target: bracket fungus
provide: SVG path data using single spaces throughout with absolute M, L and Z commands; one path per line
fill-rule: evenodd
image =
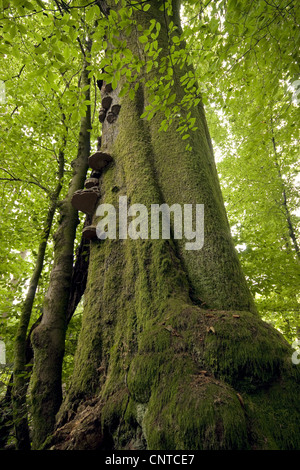
M 102 102 L 102 109 L 103 107 L 106 111 L 107 110 L 109 109 L 111 105 L 113 100 L 111 96 L 107 95 L 108 96 L 103 97 Z
M 99 192 L 98 188 L 92 187 L 94 188 L 80 190 L 76 191 L 73 195 L 71 202 L 74 208 L 78 210 L 87 214 L 93 214 L 98 199 L 100 195 L 100 190 Z
M 91 178 L 93 177 L 86 179 L 84 184 L 85 188 L 89 189 L 93 187 L 97 187 L 99 183 L 99 179 L 97 178 Z
M 103 169 L 106 166 L 113 160 L 110 154 L 104 153 L 106 152 L 97 151 L 97 152 L 90 156 L 88 159 L 89 166 L 94 170 L 98 171 Z
M 104 91 L 107 93 L 111 93 L 113 90 L 112 86 L 109 82 L 109 84 L 105 84 L 104 87 Z
M 112 113 L 111 111 L 107 113 L 107 121 L 111 124 L 116 121 L 116 117 L 117 118 L 114 113 Z
M 117 118 L 121 108 L 122 107 L 118 104 L 116 104 L 112 106 L 111 109 L 107 114 L 107 120 L 110 124 L 111 123 L 115 122 Z
M 118 104 L 114 104 L 111 108 L 111 112 L 117 116 L 119 115 L 121 107 L 122 106 Z
M 93 169 L 90 175 L 90 179 L 91 178 L 99 179 L 101 175 L 101 171 L 99 170 L 96 171 L 94 170 Z
M 102 124 L 105 120 L 106 114 L 106 110 L 103 108 L 101 108 L 99 112 L 99 120 Z
M 98 238 L 96 232 L 96 227 L 94 226 L 87 226 L 83 229 L 82 233 L 82 237 L 85 239 L 90 240 L 94 240 Z

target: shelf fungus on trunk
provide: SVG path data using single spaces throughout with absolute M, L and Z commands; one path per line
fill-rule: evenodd
M 105 120 L 106 114 L 106 110 L 103 108 L 101 108 L 99 112 L 99 120 L 102 124 Z
M 94 170 L 93 169 L 90 175 L 90 179 L 91 178 L 99 179 L 101 175 L 101 171 L 99 170 L 96 171 Z
M 101 151 L 97 151 L 97 152 L 90 156 L 88 159 L 89 166 L 94 170 L 97 171 L 101 170 L 105 167 L 113 160 L 110 154 Z
M 102 100 L 102 108 L 106 110 L 108 110 L 109 109 L 111 105 L 113 100 L 111 96 L 107 95 L 108 96 L 104 96 Z
M 82 233 L 82 237 L 87 240 L 95 240 L 98 238 L 96 232 L 96 227 L 94 226 L 87 226 L 83 229 Z
M 74 208 L 78 210 L 87 214 L 91 214 L 94 212 L 97 201 L 100 195 L 100 192 L 98 188 L 92 187 L 94 188 L 79 190 L 74 193 L 71 201 Z
M 89 188 L 97 187 L 99 183 L 99 179 L 98 178 L 94 178 L 90 177 L 91 178 L 86 179 L 84 185 L 86 189 L 91 189 Z
M 111 123 L 115 122 L 119 114 L 121 107 L 119 104 L 116 104 L 112 106 L 110 111 L 107 114 L 107 120 L 110 124 Z
M 104 87 L 104 92 L 107 93 L 111 93 L 113 90 L 112 86 L 109 82 L 109 84 L 105 84 Z
M 115 114 L 115 116 L 118 116 L 121 108 L 121 105 L 117 104 L 114 104 L 111 108 L 111 112 Z

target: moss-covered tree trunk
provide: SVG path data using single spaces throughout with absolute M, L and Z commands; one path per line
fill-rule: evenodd
M 129 205 L 136 203 L 145 204 L 149 210 L 152 203 L 204 204 L 205 218 L 204 224 L 205 234 L 203 249 L 196 251 L 185 250 L 184 240 L 119 240 L 96 240 L 91 242 L 90 261 L 82 328 L 79 339 L 71 388 L 58 414 L 57 429 L 48 447 L 55 449 L 283 449 L 299 447 L 299 370 L 291 361 L 291 349 L 282 336 L 258 317 L 232 242 L 220 189 L 203 108 L 193 110 L 198 130 L 192 134 L 192 152 L 184 150 L 186 145 L 176 130 L 179 122 L 174 122 L 167 132 L 158 132 L 162 117 L 157 113 L 150 122 L 140 119 L 147 102 L 148 90 L 141 84 L 135 99 L 119 98 L 116 89 L 112 94 L 114 104 L 122 104 L 117 121 L 103 123 L 102 148 L 113 156 L 113 163 L 104 170 L 101 180 L 101 203 L 110 203 L 118 208 L 119 196 L 127 196 Z M 136 20 L 145 27 L 151 18 L 156 18 L 162 26 L 159 46 L 169 53 L 165 14 L 158 9 L 160 2 L 152 1 L 147 14 L 135 10 Z M 140 54 L 138 36 L 132 33 L 128 46 L 136 54 Z M 174 21 L 178 24 L 178 2 L 174 2 Z M 179 96 L 183 92 L 177 84 L 175 89 Z M 178 78 L 185 70 L 175 70 Z

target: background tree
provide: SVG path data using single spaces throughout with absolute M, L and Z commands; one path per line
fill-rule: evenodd
M 299 12 L 294 2 L 252 2 L 250 6 L 245 2 L 215 2 L 206 6 L 188 7 L 186 12 L 193 34 L 189 35 L 190 48 L 197 66 L 196 71 L 206 99 L 209 125 L 217 152 L 217 164 L 223 193 L 235 243 L 240 253 L 240 259 L 260 313 L 282 331 L 291 342 L 297 336 L 299 329 L 299 300 L 297 296 L 299 280 L 299 210 L 299 165 L 298 158 L 299 128 L 295 124 L 299 119 L 299 107 L 292 85 L 299 76 L 299 68 L 297 51 Z M 202 19 L 199 29 L 198 18 Z
M 53 18 L 49 23 L 47 14 L 40 14 L 41 21 L 37 21 L 36 13 L 22 15 L 22 25 L 17 14 L 26 13 L 22 5 L 20 13 L 17 6 L 10 9 L 4 25 L 7 35 L 6 45 L 11 55 L 3 55 L 4 70 L 3 79 L 6 86 L 6 99 L 3 116 L 6 133 L 1 137 L 4 151 L 1 181 L 6 185 L 4 195 L 11 200 L 9 184 L 15 187 L 22 186 L 16 195 L 23 205 L 24 196 L 23 187 L 29 196 L 26 202 L 31 215 L 25 221 L 26 211 L 21 211 L 18 215 L 24 227 L 20 227 L 19 219 L 14 227 L 11 216 L 6 222 L 15 235 L 18 227 L 27 237 L 22 238 L 27 254 L 35 264 L 26 299 L 17 299 L 15 291 L 13 298 L 18 307 L 14 306 L 7 325 L 12 325 L 12 340 L 7 342 L 8 358 L 12 347 L 14 334 L 16 334 L 16 354 L 14 364 L 15 379 L 14 383 L 15 411 L 13 422 L 15 423 L 18 447 L 27 448 L 29 444 L 28 440 L 26 408 L 26 393 L 30 370 L 29 364 L 32 353 L 30 338 L 25 339 L 29 321 L 32 329 L 40 320 L 41 306 L 47 285 L 51 264 L 53 245 L 51 221 L 57 208 L 63 213 L 61 202 L 58 197 L 61 190 L 64 198 L 69 182 L 69 175 L 75 172 L 71 167 L 74 156 L 73 146 L 78 146 L 79 118 L 87 113 L 90 117 L 90 86 L 84 75 L 80 78 L 84 49 L 79 37 L 74 44 L 69 38 L 62 49 L 64 39 L 60 33 L 59 50 L 52 46 L 53 26 Z M 76 274 L 78 264 L 74 266 L 73 274 L 70 266 L 70 305 L 68 309 L 68 323 L 78 303 L 76 295 L 81 287 L 74 290 L 73 279 Z M 79 150 L 86 152 L 85 160 L 89 153 L 89 142 L 87 150 L 83 138 L 90 140 L 91 126 L 87 121 L 81 130 L 82 135 Z M 20 273 L 20 298 L 26 288 L 26 280 L 31 268 L 31 263 L 18 268 Z M 30 185 L 45 191 L 50 200 L 42 198 L 38 200 L 32 190 L 28 192 Z M 4 420 L 11 423 L 11 401 L 4 400 Z M 62 60 L 69 59 L 73 50 L 73 67 L 62 65 Z M 41 270 L 46 255 L 45 281 L 41 284 Z M 9 40 L 12 23 L 15 36 L 13 44 Z M 37 215 L 33 214 L 29 207 L 34 199 Z M 2 282 L 7 285 L 7 278 L 13 274 L 8 269 Z M 21 317 L 17 333 L 14 327 L 20 311 Z M 55 217 L 54 232 L 62 223 Z M 11 237 L 6 250 L 10 253 L 13 246 Z M 34 248 L 30 257 L 31 246 L 35 246 L 40 243 L 37 254 Z M 40 227 L 44 217 L 47 219 L 45 230 Z M 31 165 L 27 163 L 31 161 L 33 150 L 37 153 Z M 50 234 L 50 251 L 47 247 L 47 239 Z M 33 236 L 33 228 L 37 231 L 36 242 Z M 38 79 L 36 86 L 32 86 L 32 79 Z M 34 227 L 28 224 L 34 216 Z M 5 301 L 12 304 L 12 299 L 7 298 L 8 290 Z M 12 111 L 8 121 L 7 116 L 10 107 Z M 80 248 L 78 261 L 84 250 Z M 57 26 L 61 34 L 61 23 Z M 44 206 L 45 216 L 40 208 Z M 16 248 L 19 242 L 15 236 Z M 51 172 L 51 162 L 48 157 L 53 159 Z M 78 220 L 73 218 L 76 225 Z M 7 9 L 3 11 L 5 17 Z M 6 340 L 10 339 L 6 333 Z M 34 309 L 31 316 L 32 305 Z M 13 155 L 10 149 L 12 145 Z

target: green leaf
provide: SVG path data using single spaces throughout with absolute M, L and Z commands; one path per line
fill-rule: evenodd
M 144 35 L 139 37 L 139 41 L 144 44 L 148 42 L 148 37 Z
M 135 97 L 135 90 L 131 88 L 129 91 L 129 97 L 132 101 Z
M 101 15 L 100 9 L 98 5 L 94 5 L 90 7 L 89 7 L 87 11 L 86 12 L 86 19 L 88 22 L 95 21 L 98 17 L 99 19 L 100 13 Z

